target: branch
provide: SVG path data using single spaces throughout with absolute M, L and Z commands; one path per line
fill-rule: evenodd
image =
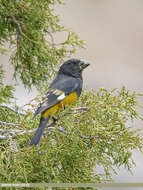
M 75 107 L 70 109 L 72 110 L 71 111 L 67 113 L 70 114 L 77 113 L 84 112 L 88 111 L 88 107 Z
M 30 133 L 34 132 L 38 129 L 36 128 L 37 129 L 26 130 L 22 131 L 24 130 L 16 129 L 0 129 L 0 132 L 3 133 L 10 133 L 14 134 L 19 133 L 19 134 Z
M 68 135 L 72 134 L 72 133 L 67 131 L 62 127 L 56 127 L 56 129 L 65 134 Z
M 2 107 L 7 109 L 19 115 L 27 116 L 26 115 L 26 114 L 18 111 L 6 105 L 0 105 L 0 107 Z
M 82 138 L 87 139 L 100 139 L 100 136 L 88 136 L 81 135 L 78 137 Z M 59 128 L 55 127 L 56 129 L 63 133 L 67 135 L 71 135 L 72 133 L 67 131 L 62 127 L 57 127 Z
M 0 135 L 0 140 L 4 140 L 11 139 L 15 137 L 15 134 L 24 135 L 22 134 L 28 133 L 32 133 L 36 131 L 38 129 L 36 128 L 34 129 L 27 130 L 13 129 L 0 129 L 0 133 L 8 133 L 8 134 L 1 136 Z M 45 133 L 46 133 L 56 128 L 51 126 L 55 125 L 55 121 L 51 123 L 47 125 L 46 129 L 47 127 L 47 129 Z M 3 122 L 7 124 L 9 123 Z M 10 122 L 9 124 L 11 124 Z M 15 125 L 14 123 L 13 125 Z M 13 135 L 10 135 L 11 134 Z
M 10 140 L 9 145 L 12 152 L 18 152 L 18 144 L 11 139 L 13 138 L 10 138 Z
M 57 121 L 58 120 L 54 120 L 54 121 L 46 126 L 47 130 L 44 133 L 46 134 L 50 132 L 51 130 L 55 129 L 67 135 L 71 135 L 72 133 L 67 131 L 62 127 L 56 127 L 54 126 Z M 6 129 L 8 130 L 0 129 L 1 134 L 2 133 L 10 133 L 14 134 L 19 133 L 17 134 L 22 135 L 26 133 L 32 133 L 36 131 L 38 129 L 36 128 L 37 129 L 26 130 L 22 131 L 24 130 L 16 129 L 17 130 L 13 129 Z M 87 139 L 99 139 L 102 137 L 98 136 L 91 136 L 79 135 L 80 138 Z M 12 138 L 12 136 L 8 135 L 10 136 L 0 136 L 0 140 L 4 140 L 7 139 Z M 7 124 L 15 126 L 16 124 L 11 123 L 1 122 L 3 123 L 7 125 Z
M 54 38 L 52 34 L 52 31 L 51 33 L 48 29 L 46 32 L 47 32 L 51 39 L 51 42 L 52 46 L 59 46 L 64 44 L 62 43 L 56 43 L 54 42 Z
M 51 39 L 52 45 L 55 46 L 54 38 L 51 32 L 47 30 L 46 32 L 48 33 Z
M 20 22 L 19 24 L 18 20 L 15 20 L 17 19 L 13 16 L 10 17 L 12 17 L 12 21 L 17 25 L 19 33 L 24 36 L 25 36 L 25 35 L 22 30 L 21 27 Z
M 20 35 L 25 37 L 26 38 L 30 41 L 34 43 L 35 44 L 39 44 L 39 42 L 38 42 L 34 40 L 33 40 L 26 35 L 22 30 L 20 23 L 12 14 L 11 16 L 10 16 L 12 21 L 14 22 L 12 23 L 15 23 L 17 27 L 17 29 Z
M 23 130 L 25 131 L 19 130 L 10 129 L 6 130 L 0 129 L 0 132 L 3 133 L 11 133 L 14 135 L 8 135 L 10 134 L 6 135 L 0 135 L 0 140 L 5 140 L 14 138 L 16 136 L 12 136 L 15 135 L 17 133 L 20 135 L 22 135 L 26 133 L 32 133 L 36 131 L 38 129 L 36 128 L 37 129 L 27 130 Z
M 6 140 L 10 138 L 12 137 L 10 136 L 5 136 L 7 135 L 4 136 L 0 135 L 0 140 Z
M 75 111 L 73 110 L 78 111 L 87 111 L 88 109 L 88 107 L 74 107 L 76 108 L 71 108 L 71 110 L 72 110 Z
M 21 124 L 15 124 L 10 122 L 6 122 L 0 121 L 0 125 L 9 125 L 17 127 Z M 1 130 L 1 129 L 0 128 L 0 130 Z

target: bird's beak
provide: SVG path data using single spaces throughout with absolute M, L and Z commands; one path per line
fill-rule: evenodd
M 89 63 L 85 62 L 81 65 L 81 70 L 83 70 L 90 65 Z

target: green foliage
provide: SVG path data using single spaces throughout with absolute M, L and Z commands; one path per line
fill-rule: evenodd
M 47 82 L 55 73 L 57 66 L 62 63 L 64 58 L 69 56 L 76 51 L 77 47 L 83 47 L 83 41 L 79 39 L 78 35 L 74 33 L 60 25 L 59 20 L 59 16 L 55 14 L 54 9 L 55 4 L 62 4 L 62 0 L 0 0 L 0 43 L 1 47 L 5 45 L 5 43 L 9 42 L 11 46 L 13 53 L 11 57 L 11 61 L 14 66 L 15 72 L 14 74 L 15 78 L 19 76 L 25 86 L 30 88 L 33 86 L 39 87 L 43 87 Z M 59 32 L 66 32 L 67 39 L 60 43 L 61 44 L 56 44 L 54 41 L 53 35 L 55 35 Z
M 46 134 L 41 140 L 41 144 L 40 148 L 33 146 L 29 146 L 28 144 L 31 138 L 32 134 L 28 132 L 24 134 L 15 133 L 11 134 L 13 138 L 6 141 L 1 141 L 0 146 L 0 157 L 2 158 L 0 161 L 0 181 L 5 182 L 22 182 L 24 183 L 31 182 L 102 182 L 111 179 L 111 174 L 112 170 L 116 173 L 116 167 L 125 166 L 129 171 L 134 163 L 132 159 L 132 150 L 137 149 L 142 150 L 142 139 L 136 131 L 132 129 L 134 119 L 138 119 L 141 118 L 135 108 L 137 104 L 136 99 L 138 95 L 136 93 L 132 93 L 128 91 L 123 87 L 121 91 L 115 90 L 110 91 L 106 89 L 101 89 L 97 92 L 92 91 L 88 92 L 84 91 L 80 99 L 71 108 L 67 108 L 58 113 L 58 120 L 54 129 Z M 27 130 L 37 127 L 39 118 L 32 120 L 32 113 L 28 112 L 26 116 L 20 116 L 14 113 L 13 112 L 12 122 L 17 122 L 20 124 L 18 129 Z M 98 171 L 98 167 L 102 167 L 104 171 L 99 173 Z M 64 127 L 64 132 L 57 130 L 61 127 Z M 16 145 L 16 149 L 12 148 L 11 142 Z M 11 126 L 2 127 L 8 130 Z M 7 113 L 11 111 L 2 109 Z M 10 121 L 10 117 L 9 115 L 8 121 Z
M 3 82 L 4 75 L 4 71 L 2 67 L 2 65 L 0 65 L 0 104 L 5 103 L 9 103 L 11 98 L 14 98 L 13 95 L 14 88 L 10 85 L 4 85 Z

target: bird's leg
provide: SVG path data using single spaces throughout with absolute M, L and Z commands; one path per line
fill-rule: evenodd
M 56 123 L 58 119 L 56 116 L 53 116 L 52 118 L 54 123 Z

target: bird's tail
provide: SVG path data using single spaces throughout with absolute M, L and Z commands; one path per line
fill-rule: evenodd
M 41 138 L 43 132 L 46 126 L 48 121 L 49 121 L 50 117 L 50 115 L 46 118 L 41 117 L 40 121 L 39 126 L 35 134 L 32 138 L 30 142 L 30 145 L 34 145 L 32 144 L 37 145 L 38 144 Z

